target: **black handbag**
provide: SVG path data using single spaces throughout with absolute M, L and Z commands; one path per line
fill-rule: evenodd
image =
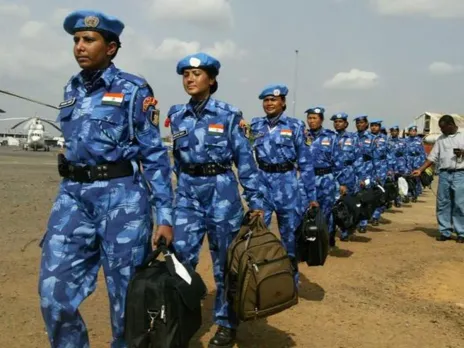
M 328 255 L 329 245 L 329 238 L 328 227 L 324 216 L 318 207 L 312 207 L 306 211 L 299 227 L 296 232 L 296 237 L 297 249 L 296 258 L 298 262 L 305 262 L 309 266 L 323 266 Z
M 161 242 L 155 251 L 150 254 L 142 265 L 136 268 L 135 274 L 129 283 L 125 311 L 125 339 L 129 348 L 186 348 L 194 334 L 200 329 L 202 322 L 201 301 L 206 296 L 207 290 L 201 276 L 189 267 L 184 265 L 191 279 L 190 284 L 177 274 L 173 257 L 174 252 L 173 248 L 168 248 L 164 242 Z M 157 260 L 162 252 L 165 261 Z

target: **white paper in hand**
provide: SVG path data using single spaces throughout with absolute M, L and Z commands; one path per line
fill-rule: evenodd
M 186 282 L 190 285 L 192 281 L 192 279 L 186 268 L 180 263 L 174 254 L 170 254 L 170 256 L 172 259 L 175 267 L 175 271 L 177 275 L 178 275 Z

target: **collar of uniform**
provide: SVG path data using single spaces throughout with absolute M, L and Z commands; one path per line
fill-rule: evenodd
M 321 127 L 318 131 L 314 131 L 310 129 L 309 132 L 312 135 L 310 136 L 316 137 L 322 135 L 326 134 L 325 133 L 325 128 Z
M 100 78 L 104 81 L 106 87 L 108 88 L 112 83 L 115 77 L 119 70 L 117 69 L 113 63 L 111 63 L 109 67 L 105 69 L 103 73 Z M 81 85 L 83 85 L 84 84 L 83 79 L 81 73 L 79 73 L 72 79 L 72 83 L 75 85 L 77 83 Z
M 207 110 L 208 112 L 212 113 L 216 112 L 217 107 L 216 106 L 216 100 L 211 97 L 209 97 L 209 99 L 205 106 L 203 110 Z M 184 117 L 187 116 L 191 115 L 195 116 L 195 113 L 191 104 L 192 103 L 188 103 L 186 104 L 185 105 L 186 111 L 183 115 Z
M 277 121 L 277 123 L 282 123 L 287 124 L 288 122 L 288 118 L 285 113 L 282 113 Z M 264 116 L 263 118 L 265 123 L 269 124 L 269 120 L 267 116 Z

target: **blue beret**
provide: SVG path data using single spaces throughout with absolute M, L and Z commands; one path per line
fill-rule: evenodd
M 325 109 L 321 106 L 315 106 L 317 107 L 312 107 L 307 109 L 305 112 L 305 114 L 318 114 L 323 115 L 325 113 Z
M 363 120 L 368 121 L 368 115 L 361 115 L 354 117 L 355 122 L 356 121 L 360 121 Z
M 268 96 L 286 96 L 288 93 L 288 87 L 282 84 L 272 84 L 270 85 L 269 85 L 264 88 L 259 96 L 259 99 L 263 99 Z
M 72 35 L 76 32 L 89 30 L 94 31 L 102 31 L 111 33 L 119 37 L 124 29 L 124 24 L 118 19 L 116 17 L 110 16 L 100 12 L 89 10 L 80 10 L 73 12 L 66 17 L 64 21 L 63 26 L 66 32 Z
M 369 124 L 376 124 L 381 125 L 383 121 L 384 120 L 373 120 L 369 122 L 371 123 Z
M 343 112 L 339 112 L 341 113 L 334 114 L 331 118 L 330 120 L 334 121 L 337 120 L 347 120 L 348 116 L 349 115 Z
M 417 126 L 413 125 L 410 125 L 408 128 L 408 130 L 417 130 Z
M 194 68 L 206 68 L 213 69 L 218 75 L 221 65 L 219 61 L 213 57 L 205 53 L 200 52 L 198 53 L 192 54 L 185 57 L 178 62 L 176 70 L 179 75 L 183 74 L 183 69 Z
M 399 126 L 398 125 L 394 125 L 390 127 L 390 130 L 399 130 Z

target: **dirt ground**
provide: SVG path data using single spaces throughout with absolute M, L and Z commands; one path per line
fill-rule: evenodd
M 356 236 L 351 242 L 338 244 L 323 267 L 301 267 L 302 279 L 300 301 L 297 306 L 265 320 L 244 324 L 239 328 L 238 347 L 258 347 L 277 348 L 292 347 L 315 348 L 464 348 L 464 246 L 453 241 L 440 243 L 436 242 L 435 197 L 432 191 L 427 190 L 418 203 L 398 209 L 394 208 L 384 214 L 383 223 L 377 228 L 370 227 L 367 234 Z M 28 152 L 0 147 L 0 219 L 2 228 L 0 234 L 0 347 L 49 347 L 39 307 L 37 285 L 40 250 L 38 243 L 45 230 L 49 213 L 59 182 L 55 159 L 56 153 Z M 97 291 L 83 304 L 81 310 L 88 326 L 92 347 L 109 347 L 110 330 L 105 283 L 100 275 Z M 215 328 L 211 323 L 214 289 L 210 257 L 206 245 L 202 254 L 199 270 L 207 283 L 210 292 L 204 304 L 204 325 L 190 347 L 205 347 Z

